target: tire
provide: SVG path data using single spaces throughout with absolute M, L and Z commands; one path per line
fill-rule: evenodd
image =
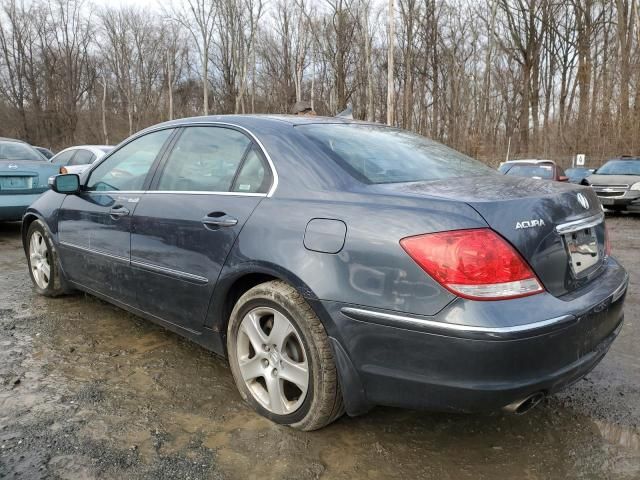
M 41 295 L 49 297 L 56 297 L 68 292 L 59 268 L 58 256 L 47 231 L 41 220 L 35 220 L 30 224 L 27 235 L 26 253 L 30 276 L 36 292 Z
M 306 431 L 322 428 L 340 417 L 344 411 L 342 397 L 338 381 L 336 367 L 325 329 L 307 302 L 294 288 L 282 281 L 270 281 L 254 287 L 241 296 L 233 308 L 227 330 L 227 349 L 231 370 L 238 389 L 243 399 L 261 415 L 279 424 Z M 303 390 L 305 366 L 307 373 L 306 391 Z M 289 324 L 288 333 L 280 335 L 285 329 L 285 319 Z M 281 394 L 274 396 L 273 391 L 277 391 Z

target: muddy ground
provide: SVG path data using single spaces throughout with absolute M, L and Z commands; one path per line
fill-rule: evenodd
M 640 217 L 619 216 L 608 219 L 615 253 L 629 270 L 632 284 L 626 306 L 626 324 L 607 357 L 590 375 L 562 394 L 546 399 L 542 406 L 524 416 L 464 416 L 379 408 L 360 418 L 345 417 L 324 430 L 305 434 L 274 425 L 253 413 L 240 399 L 225 361 L 163 329 L 98 300 L 82 294 L 56 299 L 39 298 L 32 290 L 16 224 L 0 224 L 0 478 L 123 479 L 277 478 L 294 479 L 333 478 L 432 478 L 436 479 L 493 478 L 536 479 L 559 478 L 640 478 L 640 290 Z

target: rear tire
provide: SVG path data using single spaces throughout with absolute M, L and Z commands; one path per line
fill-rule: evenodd
M 36 292 L 41 295 L 51 297 L 55 297 L 63 294 L 67 292 L 64 281 L 61 275 L 57 253 L 48 234 L 47 230 L 41 220 L 35 220 L 30 224 L 27 234 L 27 247 L 26 252 L 30 275 Z
M 342 397 L 335 364 L 325 329 L 307 302 L 294 288 L 282 281 L 271 281 L 254 287 L 241 296 L 232 310 L 227 331 L 227 347 L 232 374 L 242 398 L 258 412 L 276 423 L 307 431 L 322 428 L 340 417 L 344 413 Z

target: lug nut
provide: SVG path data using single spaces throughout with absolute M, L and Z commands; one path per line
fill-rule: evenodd
M 274 368 L 272 371 L 272 376 L 274 376 L 274 377 L 278 375 L 278 370 Z
M 265 368 L 269 366 L 269 361 L 267 359 L 263 359 L 262 362 L 263 367 L 265 367 Z

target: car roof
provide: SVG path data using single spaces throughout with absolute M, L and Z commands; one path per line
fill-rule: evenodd
M 193 124 L 212 123 L 225 123 L 247 128 L 251 126 L 284 125 L 292 126 L 308 124 L 346 124 L 373 125 L 386 127 L 386 125 L 375 123 L 349 119 L 341 117 L 333 117 L 294 115 L 252 114 L 247 115 L 215 115 L 190 117 L 168 121 L 148 128 L 142 131 L 152 130 L 157 128 L 173 126 L 184 126 Z
M 640 161 L 640 157 L 636 156 L 630 156 L 622 155 L 624 156 L 615 157 L 608 160 L 609 161 L 615 160 L 630 161 Z
M 82 149 L 94 151 L 98 150 L 102 153 L 106 153 L 101 149 L 106 148 L 112 149 L 115 147 L 108 145 L 75 145 L 62 150 L 55 155 L 59 155 L 61 153 L 69 151 Z
M 0 141 L 8 142 L 12 142 L 26 144 L 28 143 L 21 140 L 5 137 L 0 137 Z
M 540 164 L 549 163 L 555 165 L 555 161 L 546 159 L 521 159 L 517 160 L 509 160 L 505 163 L 510 164 L 515 164 L 519 163 L 526 164 Z

